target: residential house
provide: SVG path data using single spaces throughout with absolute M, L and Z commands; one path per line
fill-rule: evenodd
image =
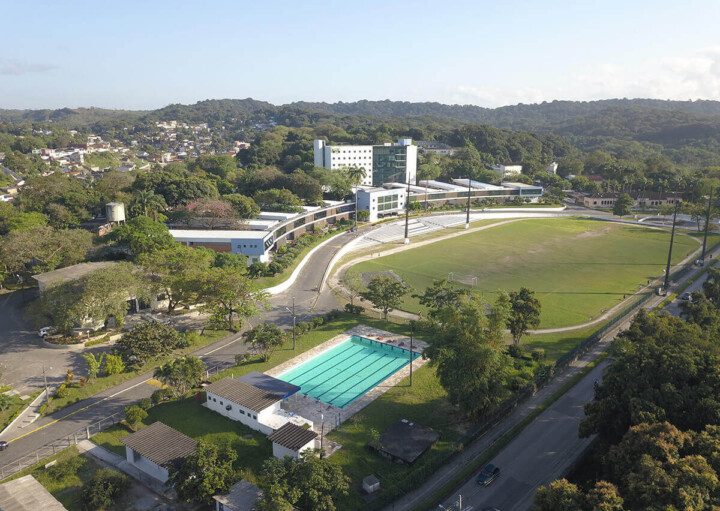
M 215 511 L 250 511 L 255 510 L 261 495 L 261 490 L 255 485 L 245 480 L 242 480 L 232 486 L 227 494 L 214 496 L 215 506 Z

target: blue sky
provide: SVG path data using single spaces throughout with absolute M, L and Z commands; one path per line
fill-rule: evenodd
M 299 100 L 336 102 L 369 99 L 433 101 L 491 106 L 558 99 L 588 100 L 615 97 L 650 97 L 666 99 L 720 99 L 720 4 L 717 0 L 533 1 L 505 0 L 385 1 L 367 0 L 345 1 L 283 0 L 247 1 L 119 0 L 114 2 L 69 0 L 0 0 L 1 35 L 0 54 L 0 108 L 47 108 L 89 106 L 141 109 L 213 98 L 256 98 L 279 104 Z

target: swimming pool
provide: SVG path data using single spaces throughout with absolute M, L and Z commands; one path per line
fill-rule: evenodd
M 407 365 L 411 359 L 411 352 L 406 349 L 357 336 L 353 336 L 334 347 L 278 376 L 278 378 L 301 388 L 300 393 L 337 407 L 343 408 Z M 419 353 L 412 353 L 412 360 L 418 357 Z

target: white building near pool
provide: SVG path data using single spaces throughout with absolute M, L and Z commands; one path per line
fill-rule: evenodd
M 298 459 L 302 457 L 304 452 L 315 449 L 318 434 L 311 429 L 306 427 L 302 427 L 288 422 L 276 431 L 269 435 L 268 438 L 272 443 L 274 457 L 281 459 L 288 457 Z
M 206 396 L 205 406 L 210 409 L 228 418 L 242 423 L 252 429 L 269 435 L 287 423 L 292 423 L 299 426 L 307 425 L 312 428 L 312 421 L 282 409 L 281 405 L 283 400 L 298 391 L 299 387 L 287 383 L 259 373 L 251 373 L 240 379 L 228 378 L 213 383 L 205 388 Z

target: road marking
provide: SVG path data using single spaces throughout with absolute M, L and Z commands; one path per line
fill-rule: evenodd
M 69 413 L 64 416 L 47 423 L 7 442 L 11 443 L 37 432 L 62 420 L 64 420 L 74 415 L 97 405 L 103 402 L 149 382 L 153 378 L 149 378 L 138 383 L 104 398 L 96 402 Z

